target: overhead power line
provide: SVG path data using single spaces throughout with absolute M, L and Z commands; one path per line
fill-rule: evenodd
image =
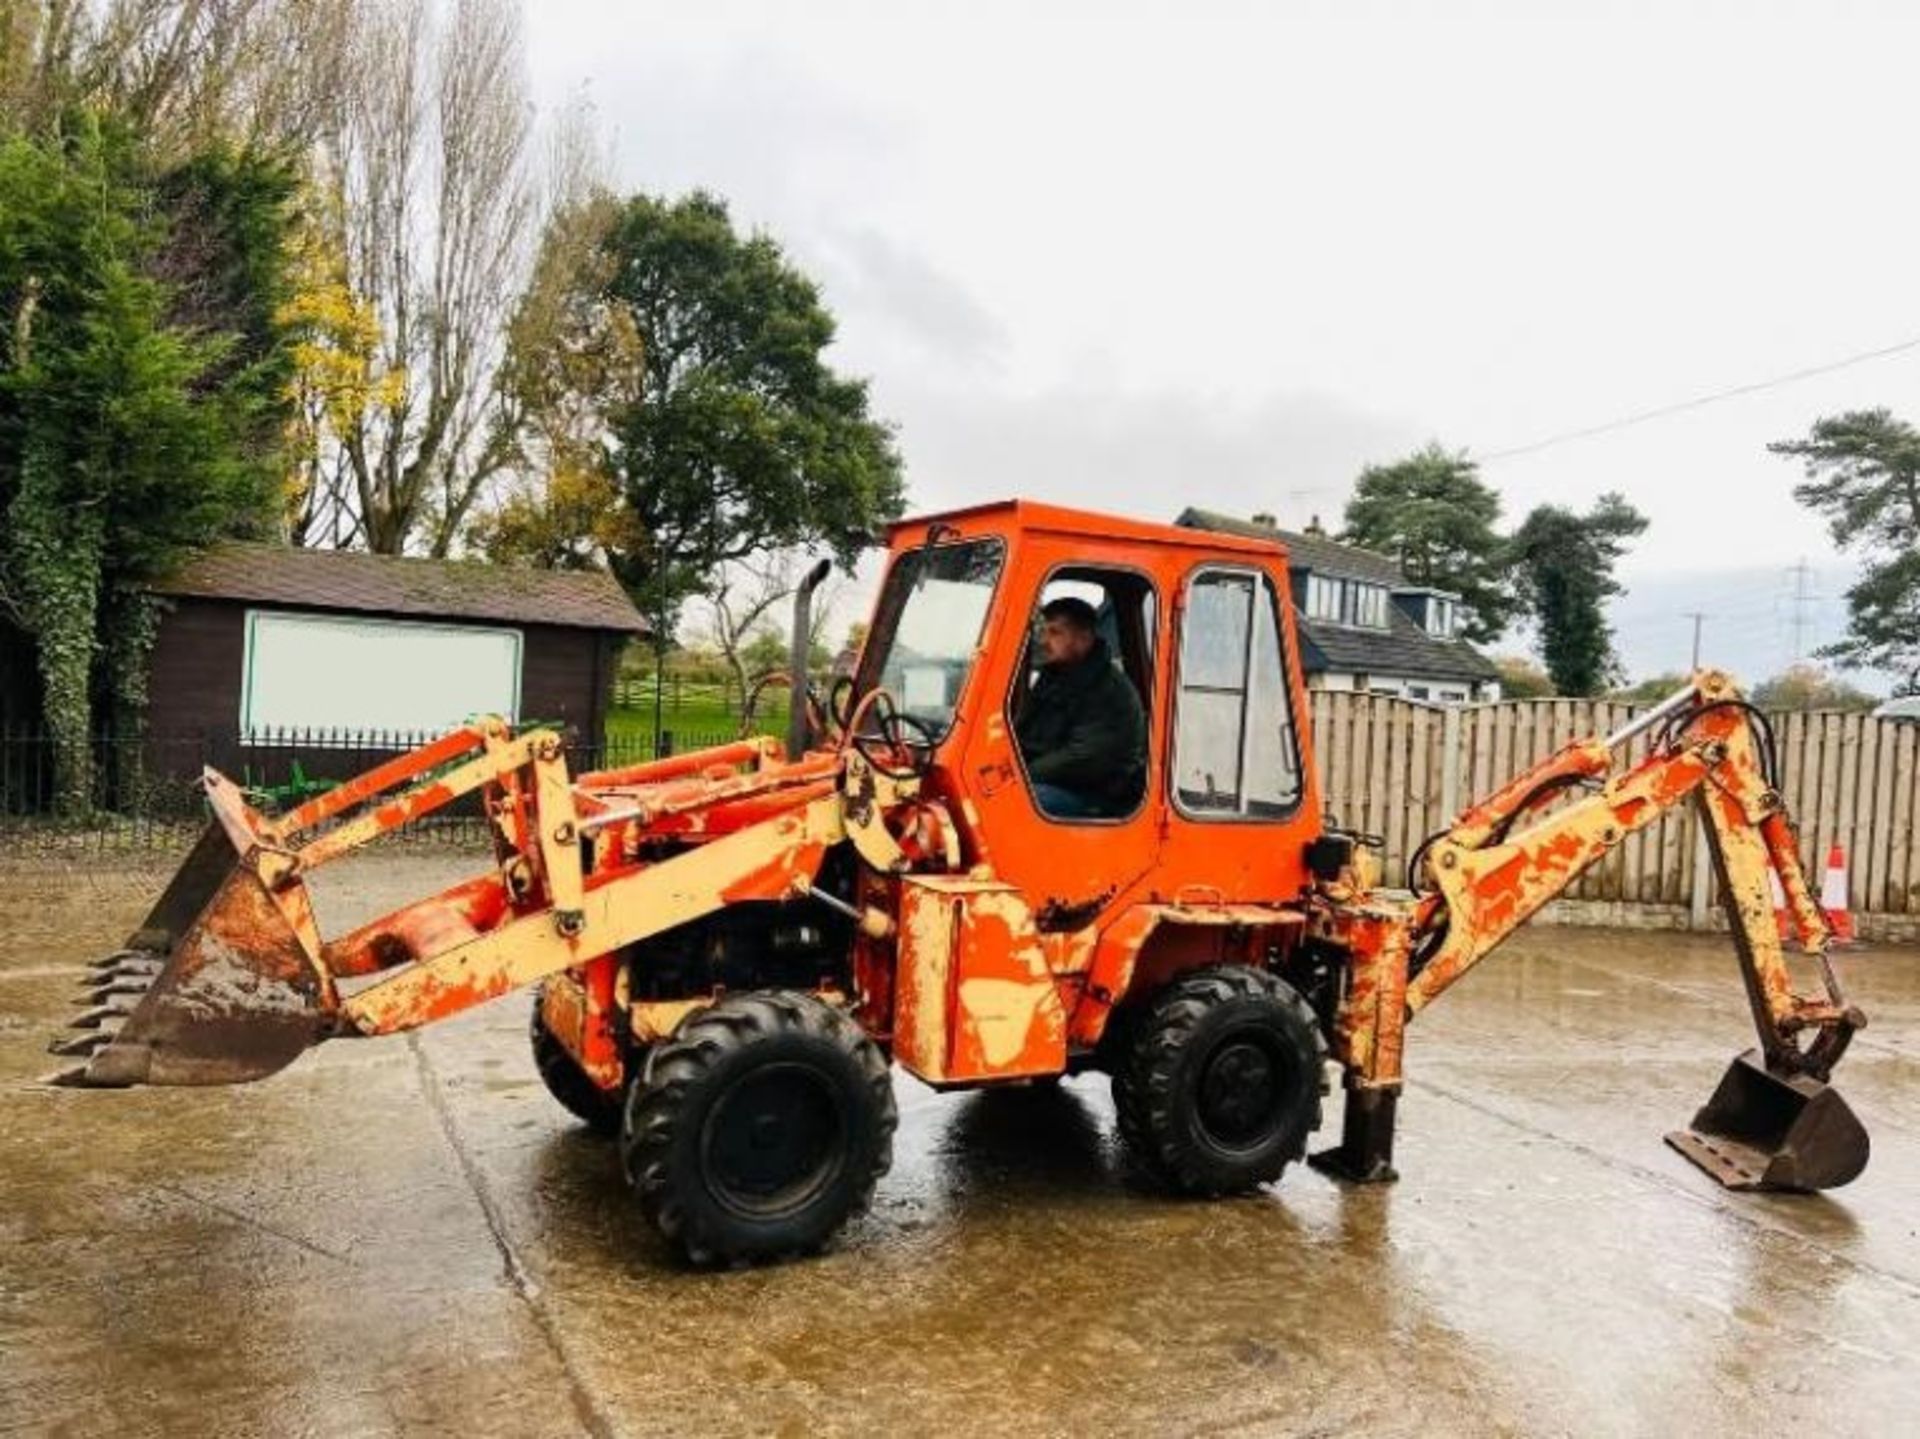
M 1787 385 L 1920 348 L 1920 335 L 1896 344 L 1770 378 L 1717 391 L 1690 399 L 1630 414 L 1602 423 L 1563 432 L 1524 444 L 1478 456 L 1479 462 L 1483 464 L 1537 452 L 1579 440 L 1595 437 L 1731 399 Z

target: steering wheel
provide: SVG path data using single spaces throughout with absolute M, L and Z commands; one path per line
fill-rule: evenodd
M 885 690 L 876 690 L 848 718 L 857 720 L 860 707 L 871 704 L 876 734 L 864 734 L 855 728 L 847 731 L 854 747 L 876 770 L 894 779 L 922 779 L 931 769 L 933 753 L 940 737 L 930 724 L 898 708 Z M 893 762 L 900 752 L 910 757 L 907 767 L 902 769 Z
M 739 737 L 745 739 L 754 733 L 757 707 L 762 691 L 769 686 L 792 688 L 791 676 L 783 671 L 772 671 L 758 677 L 750 686 L 743 701 Z M 828 725 L 830 713 L 809 682 L 790 702 L 804 704 L 809 736 L 824 740 L 830 737 Z

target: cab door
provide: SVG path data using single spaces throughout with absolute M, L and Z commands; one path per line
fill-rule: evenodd
M 1304 881 L 1304 845 L 1319 829 L 1312 767 L 1303 745 L 1304 697 L 1282 569 L 1250 562 L 1207 560 L 1192 566 L 1181 580 L 1166 743 L 1167 835 L 1161 875 L 1169 898 L 1180 902 L 1268 901 L 1293 897 Z
M 1042 932 L 1075 932 L 1094 922 L 1151 875 L 1159 852 L 1164 805 L 1161 763 L 1165 697 L 1156 690 L 1156 670 L 1166 639 L 1165 580 L 1144 567 L 1102 557 L 1083 541 L 1075 544 L 1044 534 L 1026 538 L 1016 568 L 1024 589 L 1009 594 L 1010 622 L 1001 632 L 1005 637 L 982 676 L 982 721 L 968 736 L 959 763 L 971 813 L 962 817 L 996 873 L 1021 890 Z M 1087 600 L 1101 617 L 1097 630 L 1109 661 L 1127 678 L 1146 712 L 1146 733 L 1139 785 L 1094 815 L 1067 817 L 1045 813 L 1037 801 L 1017 733 L 1020 715 L 1035 682 L 1033 629 L 1042 605 L 1064 593 Z

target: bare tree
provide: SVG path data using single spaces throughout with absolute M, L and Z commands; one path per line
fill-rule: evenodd
M 380 328 L 377 368 L 405 378 L 392 392 L 368 403 L 337 436 L 352 475 L 358 524 L 368 549 L 397 554 L 413 543 L 444 556 L 476 504 L 512 458 L 513 434 L 496 385 L 506 319 L 524 282 L 537 208 L 528 159 L 532 127 L 517 7 L 509 0 L 452 0 L 442 23 L 427 0 L 361 0 L 351 49 L 353 81 L 345 90 L 324 158 L 345 199 L 343 244 L 350 288 L 373 308 Z
M 90 96 L 105 99 L 140 128 L 157 155 L 179 156 L 218 140 L 303 148 L 318 132 L 346 77 L 347 47 L 356 0 L 0 0 L 0 36 L 6 40 L 0 86 L 11 112 L 30 123 L 44 119 L 68 99 Z
M 784 605 L 795 593 L 808 556 L 796 549 L 782 549 L 747 560 L 730 562 L 718 568 L 702 597 L 704 614 L 696 624 L 695 640 L 711 644 L 724 658 L 743 694 L 758 676 L 748 654 L 761 637 L 788 633 Z M 837 576 L 816 588 L 810 605 L 809 634 L 817 636 L 838 595 Z
M 754 640 L 772 629 L 777 607 L 794 593 L 798 583 L 791 557 L 780 551 L 759 563 L 736 561 L 717 569 L 704 596 L 704 622 L 698 625 L 698 637 L 712 644 L 726 661 L 743 696 L 754 678 L 745 654 Z

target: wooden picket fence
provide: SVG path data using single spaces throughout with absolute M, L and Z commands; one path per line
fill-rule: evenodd
M 1339 825 L 1384 837 L 1387 882 L 1402 883 L 1411 852 L 1462 808 L 1578 737 L 1612 733 L 1640 710 L 1615 701 L 1543 700 L 1442 708 L 1393 697 L 1319 691 L 1311 696 L 1315 749 L 1328 813 Z M 1785 799 L 1799 829 L 1802 861 L 1817 892 L 1831 843 L 1845 846 L 1852 909 L 1869 933 L 1911 934 L 1920 915 L 1920 724 L 1841 713 L 1785 713 L 1772 716 Z M 1712 925 L 1718 914 L 1716 887 L 1691 804 L 1661 818 L 1588 871 L 1569 898 L 1617 907 L 1647 908 L 1654 922 Z M 1628 763 L 1644 757 L 1647 735 L 1627 747 Z

